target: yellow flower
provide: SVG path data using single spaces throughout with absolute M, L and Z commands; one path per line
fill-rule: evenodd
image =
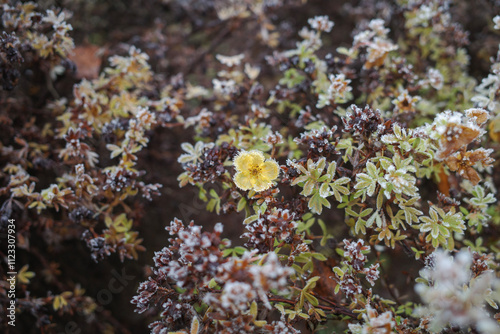
M 252 189 L 257 192 L 260 192 L 270 188 L 273 183 L 272 181 L 278 177 L 279 171 L 279 164 L 274 160 L 269 158 L 266 162 L 262 152 L 254 150 L 248 152 L 243 150 L 234 158 L 234 165 L 237 172 L 234 177 L 235 184 L 242 190 L 248 190 Z

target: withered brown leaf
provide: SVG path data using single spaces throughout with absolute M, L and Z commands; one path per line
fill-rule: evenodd
M 452 154 L 465 147 L 477 138 L 481 134 L 481 130 L 478 128 L 467 126 L 462 124 L 450 123 L 446 126 L 446 130 L 441 137 L 440 142 L 440 147 L 437 153 L 436 157 L 440 160 L 444 159 Z

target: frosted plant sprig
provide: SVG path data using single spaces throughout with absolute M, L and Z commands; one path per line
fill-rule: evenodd
M 424 302 L 424 306 L 416 310 L 415 316 L 430 316 L 430 331 L 437 333 L 449 325 L 459 327 L 466 330 L 473 325 L 481 334 L 492 334 L 500 332 L 500 328 L 497 322 L 491 319 L 485 307 L 486 303 L 497 309 L 498 295 L 498 290 L 500 282 L 491 271 L 486 271 L 474 279 L 471 271 L 472 257 L 468 251 L 462 250 L 454 258 L 448 253 L 439 250 L 432 254 L 432 262 L 421 271 L 422 278 L 417 279 L 415 289 Z
M 366 195 L 370 197 L 374 195 L 378 186 L 384 189 L 387 187 L 387 180 L 385 179 L 383 171 L 374 164 L 373 162 L 369 161 L 366 165 L 366 173 L 358 173 L 356 176 L 356 183 L 354 187 L 358 191 L 355 193 L 355 197 L 362 197 L 363 203 L 366 199 Z
M 475 226 L 479 232 L 482 230 L 482 226 L 486 226 L 488 222 L 491 217 L 487 212 L 490 205 L 496 202 L 496 199 L 493 193 L 486 194 L 485 186 L 484 188 L 482 185 L 477 185 L 466 190 L 467 190 L 471 193 L 472 197 L 463 199 L 465 203 L 469 204 L 469 208 L 461 207 L 459 208 L 465 216 L 465 220 L 467 221 L 469 226 Z
M 317 108 L 322 108 L 333 103 L 337 104 L 341 104 L 346 102 L 352 98 L 352 87 L 350 86 L 351 80 L 345 78 L 345 74 L 341 73 L 336 75 L 330 74 L 328 78 L 329 78 L 330 83 L 327 90 L 323 92 L 318 95 L 318 102 L 316 105 Z
M 339 52 L 343 53 L 349 57 L 354 58 L 358 58 L 360 49 L 366 49 L 366 55 L 364 58 L 364 69 L 377 69 L 383 66 L 389 53 L 398 49 L 398 46 L 386 37 L 389 29 L 384 27 L 385 22 L 381 19 L 374 19 L 369 24 L 369 29 L 360 32 L 354 36 L 353 45 L 349 50 L 345 49 L 339 48 Z
M 418 131 L 408 128 L 401 127 L 401 125 L 394 123 L 392 126 L 392 133 L 388 133 L 381 136 L 381 141 L 388 146 L 389 150 L 395 153 L 397 149 L 404 156 L 408 153 L 415 155 L 419 155 L 421 163 L 417 165 L 424 164 L 425 160 L 432 158 L 432 154 L 434 148 L 429 139 L 418 135 Z M 414 163 L 418 161 L 413 160 Z
M 425 238 L 426 242 L 431 242 L 433 247 L 443 246 L 450 250 L 454 248 L 454 244 L 453 233 L 463 234 L 466 227 L 465 226 L 462 213 L 456 213 L 453 206 L 447 213 L 441 208 L 431 205 L 429 212 L 429 216 L 424 216 L 420 217 L 422 224 L 413 226 L 421 231 L 423 233 L 431 232 Z
M 186 153 L 179 156 L 178 161 L 180 163 L 194 163 L 201 162 L 201 157 L 203 153 L 206 148 L 213 148 L 215 143 L 205 143 L 199 140 L 194 146 L 189 143 L 181 143 L 181 147 Z
M 496 199 L 493 193 L 489 193 L 486 195 L 485 189 L 484 187 L 480 185 L 475 185 L 471 190 L 471 194 L 474 196 L 469 199 L 465 199 L 464 201 L 472 205 L 481 210 L 485 210 L 488 208 L 489 204 L 495 203 Z
M 414 161 L 411 157 L 404 160 L 398 152 L 391 159 L 384 157 L 373 159 L 375 161 L 379 161 L 381 166 L 385 172 L 384 178 L 387 182 L 383 188 L 385 196 L 389 199 L 392 193 L 398 194 L 402 194 L 413 197 L 418 196 L 418 189 L 416 186 L 416 178 L 412 175 L 417 171 L 414 165 Z
M 301 194 L 304 196 L 311 196 L 308 202 L 308 207 L 314 213 L 321 214 L 323 207 L 331 208 L 331 204 L 326 198 L 334 194 L 337 201 L 343 203 L 343 195 L 348 195 L 350 192 L 347 186 L 350 183 L 351 179 L 347 177 L 341 177 L 334 181 L 336 173 L 336 162 L 330 162 L 325 174 L 326 158 L 322 157 L 316 162 L 309 158 L 305 166 L 301 164 L 288 159 L 287 164 L 296 169 L 300 175 L 291 181 L 291 185 L 299 185 L 303 187 Z
M 404 89 L 398 94 L 396 98 L 392 100 L 392 104 L 394 104 L 395 108 L 395 112 L 403 113 L 406 112 L 415 112 L 416 104 L 421 100 L 421 96 L 411 96 L 406 89 Z
M 396 322 L 392 313 L 393 312 L 387 311 L 381 314 L 380 314 L 374 309 L 370 305 L 366 305 L 366 312 L 362 316 L 363 324 L 349 324 L 348 326 L 350 331 L 354 334 L 365 334 L 369 333 L 378 334 L 385 334 L 392 333 L 396 325 Z
M 344 250 L 337 249 L 337 251 L 344 259 L 339 266 L 334 267 L 333 271 L 335 275 L 333 278 L 338 284 L 335 288 L 335 293 L 342 291 L 347 298 L 353 298 L 353 301 L 356 301 L 357 295 L 361 295 L 363 292 L 360 275 L 364 275 L 366 280 L 373 286 L 374 286 L 380 275 L 379 270 L 380 263 L 371 264 L 368 268 L 366 265 L 368 259 L 365 254 L 370 252 L 370 245 L 365 245 L 363 240 L 359 238 L 356 242 L 344 239 Z
M 317 16 L 313 18 L 308 19 L 308 23 L 310 24 L 312 28 L 318 31 L 330 32 L 334 25 L 334 22 L 329 20 L 328 16 L 324 15 L 326 16 Z
M 444 80 L 443 76 L 439 70 L 437 69 L 432 68 L 430 69 L 429 69 L 427 74 L 428 78 L 428 83 L 429 81 L 430 86 L 437 90 L 438 90 L 442 89 L 444 84 Z

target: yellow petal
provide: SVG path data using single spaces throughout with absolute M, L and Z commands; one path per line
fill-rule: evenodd
M 270 159 L 263 164 L 262 173 L 262 177 L 263 177 L 269 180 L 273 180 L 277 178 L 279 174 L 279 166 L 277 162 L 274 160 Z
M 262 152 L 257 150 L 253 150 L 248 152 L 248 154 L 252 157 L 253 161 L 253 165 L 257 165 L 258 166 L 265 162 L 264 161 L 265 158 Z
M 253 156 L 247 152 L 243 150 L 235 157 L 233 164 L 238 172 L 247 171 L 253 163 Z
M 254 191 L 259 192 L 266 190 L 271 187 L 272 183 L 272 181 L 262 178 L 256 178 L 254 182 L 254 186 L 253 187 Z
M 245 174 L 247 173 L 237 172 L 234 177 L 234 181 L 237 187 L 238 187 L 243 190 L 248 190 L 252 188 L 253 187 L 252 183 L 252 179 L 249 175 Z

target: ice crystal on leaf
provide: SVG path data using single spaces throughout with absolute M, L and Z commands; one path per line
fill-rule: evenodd
M 500 30 L 500 15 L 499 17 L 498 15 L 493 18 L 494 25 L 494 29 L 496 30 Z

